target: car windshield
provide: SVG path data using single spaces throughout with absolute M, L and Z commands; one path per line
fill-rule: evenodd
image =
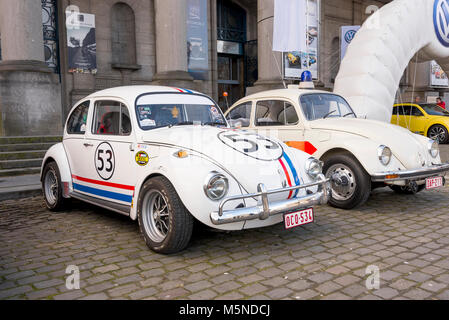
M 355 114 L 345 99 L 338 95 L 333 94 L 321 93 L 315 93 L 313 94 L 305 94 L 300 97 L 300 101 L 301 107 L 305 116 L 309 121 L 313 121 L 318 119 L 335 118 L 339 118 L 343 117 L 350 118 L 356 118 Z
M 225 118 L 217 105 L 210 99 L 205 96 L 173 94 L 149 94 L 141 97 L 137 100 L 136 107 L 136 114 L 140 127 L 144 130 L 150 130 L 168 126 L 193 125 L 227 126 Z
M 435 104 L 424 104 L 420 105 L 428 115 L 443 116 L 449 116 L 449 112 L 447 111 Z

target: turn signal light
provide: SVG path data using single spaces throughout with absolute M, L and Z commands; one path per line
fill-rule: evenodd
M 187 151 L 183 150 L 179 150 L 181 151 L 178 151 L 176 155 L 177 155 L 178 158 L 184 158 L 188 157 L 188 155 Z
M 387 175 L 385 178 L 389 180 L 391 179 L 395 179 L 399 178 L 399 175 L 395 174 L 397 175 Z

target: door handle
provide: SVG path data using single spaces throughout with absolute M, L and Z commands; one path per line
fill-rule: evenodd
M 89 143 L 84 143 L 84 146 L 87 147 L 93 147 L 93 144 Z

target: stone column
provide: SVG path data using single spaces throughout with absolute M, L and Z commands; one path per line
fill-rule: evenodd
M 18 63 L 23 65 L 24 61 L 32 62 L 31 64 L 35 66 L 46 67 L 44 61 L 43 38 L 42 15 L 41 0 L 17 0 L 13 1 L 5 0 L 0 0 L 0 30 L 2 30 L 1 40 L 2 44 L 2 57 L 3 61 L 9 61 L 10 65 L 14 61 L 22 61 Z
M 156 49 L 156 74 L 153 79 L 153 84 L 185 87 L 192 88 L 194 84 L 193 79 L 188 72 L 187 57 L 186 14 L 186 1 L 172 0 L 155 0 Z
M 19 136 L 42 135 L 61 134 L 61 89 L 58 76 L 52 73 L 52 70 L 48 68 L 44 61 L 44 54 L 41 0 L 0 0 L 0 14 L 2 50 L 2 60 L 0 64 L 0 136 Z
M 282 78 L 281 74 L 282 70 L 282 54 L 279 52 L 273 52 L 272 48 L 273 38 L 274 6 L 274 0 L 258 0 L 258 80 L 253 88 L 247 88 L 248 94 L 271 89 L 283 88 Z

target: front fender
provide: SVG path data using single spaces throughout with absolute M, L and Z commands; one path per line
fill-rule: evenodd
M 339 152 L 339 150 L 345 150 L 354 156 L 369 175 L 374 175 L 375 173 L 391 170 L 405 169 L 405 167 L 397 158 L 394 154 L 394 150 L 393 150 L 393 155 L 389 164 L 385 166 L 381 164 L 378 158 L 377 151 L 379 144 L 367 138 L 354 136 L 354 137 L 342 134 L 333 134 L 332 140 L 320 143 L 318 150 L 315 156 L 320 159 L 330 156 L 331 157 L 334 152 Z
M 228 196 L 243 194 L 237 181 L 219 166 L 206 159 L 192 155 L 184 159 L 176 158 L 170 155 L 170 161 L 162 161 L 167 157 L 161 157 L 153 159 L 151 167 L 146 168 L 144 172 L 138 174 L 139 178 L 136 185 L 130 217 L 133 219 L 137 219 L 137 210 L 139 203 L 140 190 L 148 179 L 155 176 L 162 176 L 168 179 L 173 186 L 184 205 L 187 209 L 197 220 L 210 227 L 217 228 L 210 220 L 210 213 L 218 210 L 220 201 L 212 201 L 204 194 L 203 187 L 207 176 L 211 171 L 216 171 L 223 174 L 228 178 L 229 184 L 229 189 Z M 239 222 L 220 227 L 220 229 L 227 230 L 242 230 L 244 222 Z M 231 202 L 228 207 L 235 208 L 238 204 Z

